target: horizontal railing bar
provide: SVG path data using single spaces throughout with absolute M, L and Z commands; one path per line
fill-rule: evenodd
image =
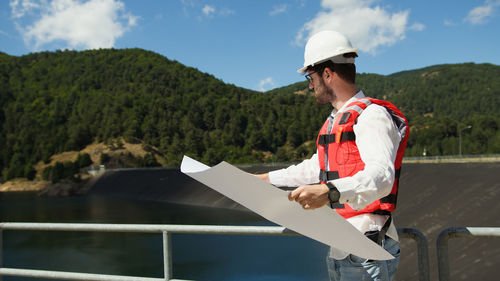
M 438 273 L 440 281 L 450 281 L 450 272 L 448 250 L 448 240 L 452 238 L 459 238 L 482 237 L 500 237 L 500 227 L 451 227 L 444 230 L 439 234 L 436 242 L 438 263 Z
M 164 278 L 153 278 L 143 277 L 125 276 L 115 275 L 95 274 L 87 273 L 65 272 L 56 271 L 38 270 L 25 269 L 9 268 L 0 268 L 0 275 L 9 276 L 27 277 L 36 278 L 54 279 L 65 280 L 77 280 L 100 281 L 164 281 Z M 170 279 L 170 281 L 186 281 L 188 280 Z
M 298 236 L 301 235 L 284 227 L 276 226 L 233 226 L 211 225 L 161 225 L 139 224 L 105 224 L 79 223 L 75 224 L 71 223 L 27 223 L 10 222 L 6 223 L 0 223 L 0 229 L 7 230 L 30 230 L 53 231 L 89 231 L 112 232 L 131 232 L 154 233 L 160 233 L 164 232 L 175 233 L 204 234 L 224 234 L 247 235 L 281 235 Z
M 163 233 L 163 235 L 175 233 L 190 234 L 221 234 L 244 235 L 285 236 L 301 236 L 301 235 L 289 229 L 279 226 L 243 226 L 221 225 L 172 225 L 138 224 L 107 224 L 85 223 L 37 223 L 15 222 L 5 222 L 0 224 L 0 234 L 2 230 L 19 230 L 60 231 L 80 231 L 113 232 L 157 233 Z M 55 278 L 63 280 L 142 280 L 165 280 L 165 279 L 119 276 L 115 279 L 115 275 L 88 274 L 82 273 L 49 271 L 22 269 L 4 268 L 0 268 L 0 277 L 4 275 L 45 278 Z M 428 247 L 426 238 L 421 232 L 415 229 L 407 228 L 397 228 L 398 234 L 401 238 L 410 238 L 417 242 L 419 270 L 419 281 L 425 281 L 429 280 L 429 272 Z M 176 279 L 168 279 L 170 274 L 166 275 L 167 279 L 173 281 Z M 169 258 L 166 259 L 171 262 Z
M 500 236 L 500 227 L 450 227 L 443 231 L 442 234 L 448 236 L 448 238 L 453 238 L 473 236 L 488 237 Z

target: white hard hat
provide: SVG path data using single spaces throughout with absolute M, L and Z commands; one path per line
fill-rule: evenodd
M 331 59 L 335 63 L 354 63 L 354 57 L 345 57 L 342 55 L 349 53 L 355 53 L 357 57 L 357 50 L 354 50 L 349 40 L 341 33 L 334 31 L 322 31 L 313 35 L 308 41 L 305 47 L 304 58 L 304 66 L 297 71 L 304 74 L 309 66 L 313 66 Z

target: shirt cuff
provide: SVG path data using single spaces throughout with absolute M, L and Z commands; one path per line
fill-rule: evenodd
M 359 183 L 351 177 L 345 177 L 347 178 L 342 178 L 331 181 L 340 193 L 339 203 L 342 204 L 348 203 L 353 209 L 352 203 L 354 203 L 355 191 L 356 187 L 358 187 Z
M 268 173 L 269 177 L 269 180 L 272 185 L 281 186 L 283 186 L 284 180 L 283 171 L 281 170 L 276 170 Z

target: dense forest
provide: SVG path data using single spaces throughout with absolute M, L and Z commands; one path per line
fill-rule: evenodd
M 397 106 L 405 115 L 408 119 L 411 127 L 410 137 L 405 156 L 427 156 L 459 155 L 459 134 L 462 134 L 462 152 L 469 155 L 480 154 L 500 154 L 500 109 L 500 66 L 489 64 L 464 63 L 466 64 L 438 65 L 416 70 L 401 72 L 386 76 L 362 73 L 357 75 L 356 82 L 358 89 L 362 89 L 367 96 L 388 100 Z M 292 85 L 270 91 L 269 94 L 306 93 L 307 82 L 300 82 Z
M 152 147 L 161 154 L 168 166 L 178 166 L 184 153 L 210 165 L 224 160 L 233 163 L 247 163 L 280 161 L 295 161 L 309 157 L 315 150 L 314 140 L 319 129 L 332 107 L 316 105 L 314 98 L 308 93 L 306 81 L 263 93 L 253 91 L 224 83 L 212 76 L 168 59 L 158 54 L 140 49 L 41 52 L 17 57 L 0 52 L 0 170 L 5 180 L 17 177 L 33 177 L 33 165 L 40 161 L 47 163 L 52 155 L 65 151 L 78 150 L 93 142 L 111 142 L 118 138 Z M 364 73 L 358 75 L 357 84 L 368 96 L 390 100 L 406 114 L 412 127 L 406 156 L 420 156 L 425 150 L 427 155 L 458 155 L 458 133 L 463 135 L 463 154 L 483 154 L 500 153 L 500 66 L 488 64 L 458 64 L 436 66 L 384 76 Z

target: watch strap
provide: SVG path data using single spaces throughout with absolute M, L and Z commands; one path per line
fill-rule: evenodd
M 340 198 L 340 193 L 336 187 L 331 183 L 329 182 L 325 182 L 326 186 L 329 188 L 328 197 L 330 201 L 330 207 L 333 208 L 333 204 L 336 203 L 338 203 Z

